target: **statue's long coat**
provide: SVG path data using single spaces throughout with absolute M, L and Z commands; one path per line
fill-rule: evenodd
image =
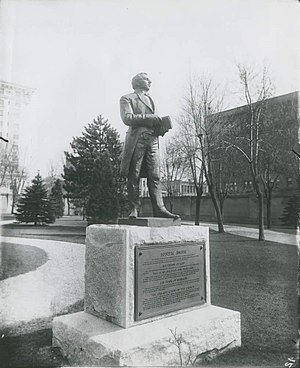
M 130 94 L 122 96 L 120 100 L 120 109 L 121 117 L 123 121 L 129 128 L 126 134 L 121 165 L 121 174 L 128 177 L 129 169 L 132 156 L 136 146 L 137 141 L 142 132 L 146 130 L 152 129 L 153 125 L 153 120 L 155 111 L 155 107 L 153 101 L 149 95 L 147 95 L 148 101 L 145 100 L 141 94 L 135 92 Z M 145 173 L 141 172 L 141 176 L 145 176 Z

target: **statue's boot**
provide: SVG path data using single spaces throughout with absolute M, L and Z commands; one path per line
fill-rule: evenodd
M 160 187 L 160 184 L 159 179 L 148 182 L 148 184 L 149 192 L 152 205 L 153 212 L 153 216 L 156 217 L 167 218 L 171 218 L 175 220 L 180 218 L 180 216 L 175 214 L 173 214 L 166 209 L 164 204 Z
M 154 213 L 154 217 L 171 218 L 175 220 L 180 218 L 180 216 L 175 214 L 173 214 L 170 212 L 164 207 L 159 207 L 161 208 L 156 209 Z
M 134 219 L 138 217 L 138 210 L 137 208 L 133 208 L 129 215 L 129 219 Z

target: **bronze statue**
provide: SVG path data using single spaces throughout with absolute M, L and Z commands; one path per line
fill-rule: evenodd
M 121 97 L 120 102 L 120 107 L 121 117 L 123 121 L 129 128 L 126 135 L 121 166 L 121 174 L 127 177 L 127 181 L 128 197 L 132 207 L 129 218 L 134 218 L 138 217 L 140 207 L 139 188 L 139 182 L 141 177 L 146 177 L 153 211 L 153 216 L 158 217 L 178 219 L 180 217 L 171 213 L 164 207 L 160 185 L 159 143 L 158 138 L 159 135 L 164 135 L 171 126 L 168 117 L 161 118 L 155 114 L 155 107 L 152 99 L 147 92 L 149 91 L 151 85 L 151 81 L 146 73 L 138 73 L 132 80 L 132 85 L 134 92 Z

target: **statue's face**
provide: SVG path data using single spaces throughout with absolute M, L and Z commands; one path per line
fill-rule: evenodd
M 143 90 L 148 91 L 150 89 L 152 81 L 149 78 L 147 74 L 143 74 L 141 77 L 141 78 L 138 83 L 139 88 L 141 88 Z

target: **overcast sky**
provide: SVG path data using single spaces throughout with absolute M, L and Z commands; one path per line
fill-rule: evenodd
M 20 134 L 20 148 L 32 177 L 39 169 L 43 177 L 47 175 L 51 164 L 60 163 L 64 150 L 69 150 L 69 144 L 73 137 L 81 134 L 85 125 L 101 113 L 124 137 L 126 129 L 119 116 L 119 100 L 121 95 L 131 92 L 131 77 L 140 71 L 147 71 L 153 82 L 151 93 L 161 115 L 170 115 L 174 120 L 180 111 L 180 103 L 185 91 L 187 81 L 190 75 L 208 73 L 219 83 L 226 86 L 228 108 L 238 104 L 237 98 L 233 93 L 237 79 L 236 63 L 244 63 L 257 67 L 268 65 L 276 87 L 276 95 L 299 90 L 299 36 L 300 32 L 299 5 L 298 0 L 261 0 L 257 1 L 235 0 L 161 0 L 157 1 L 99 0 L 34 0 L 1 0 L 0 7 L 0 79 L 35 88 L 35 93 L 22 118 Z

